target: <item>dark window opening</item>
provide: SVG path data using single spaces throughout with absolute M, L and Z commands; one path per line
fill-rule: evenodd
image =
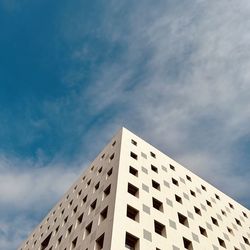
M 131 173 L 133 175 L 138 177 L 138 170 L 137 170 L 131 166 L 129 168 L 129 173 Z
M 152 186 L 156 189 L 160 191 L 160 184 L 157 182 L 153 180 L 152 181 Z
M 183 241 L 184 247 L 185 249 L 192 250 L 193 249 L 192 242 L 189 240 L 183 237 Z
M 155 220 L 154 221 L 154 229 L 156 233 L 162 236 L 166 237 L 166 229 L 164 225 L 159 222 Z
M 200 232 L 202 235 L 207 237 L 207 233 L 205 229 L 201 227 L 199 227 Z
M 135 153 L 131 152 L 130 151 L 130 155 L 133 159 L 137 160 L 138 157 Z
M 187 217 L 179 213 L 178 212 L 178 216 L 179 222 L 187 227 L 189 227 L 189 225 Z
M 172 179 L 172 183 L 175 185 L 179 186 L 178 181 L 173 178 Z
M 99 250 L 103 249 L 104 243 L 104 232 L 96 241 L 96 246 L 95 250 Z
M 158 171 L 157 167 L 156 167 L 153 165 L 151 165 L 151 170 L 157 173 L 158 173 Z
M 182 198 L 180 196 L 176 195 L 175 196 L 175 200 L 180 203 L 182 204 Z
M 224 240 L 223 240 L 219 238 L 218 239 L 220 246 L 221 246 L 225 248 L 226 248 L 226 246 Z
M 127 206 L 127 217 L 135 221 L 139 222 L 139 211 L 136 209 L 128 205 Z
M 162 212 L 163 212 L 163 203 L 160 201 L 154 198 L 152 198 L 153 207 L 158 210 Z
M 41 244 L 41 250 L 44 250 L 49 244 L 52 234 L 52 231 L 43 241 Z
M 127 188 L 128 193 L 129 193 L 134 196 L 139 197 L 139 189 L 133 185 L 129 183 L 128 184 L 128 190 Z
M 125 247 L 128 249 L 133 250 L 137 250 L 139 245 L 139 238 L 133 235 L 126 232 L 125 243 Z

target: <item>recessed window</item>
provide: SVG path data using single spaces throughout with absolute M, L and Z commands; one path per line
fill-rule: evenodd
M 230 202 L 229 204 L 230 208 L 234 209 L 234 207 Z
M 191 177 L 187 175 L 186 174 L 186 179 L 190 181 L 192 181 Z
M 77 212 L 78 206 L 76 206 L 73 210 L 74 214 L 75 213 Z
M 192 242 L 189 240 L 183 237 L 183 244 L 185 249 L 192 250 L 193 249 Z
M 156 233 L 162 236 L 166 237 L 166 230 L 165 226 L 161 223 L 155 220 L 154 221 L 154 229 Z
M 138 157 L 135 153 L 131 152 L 130 151 L 130 156 L 136 160 L 138 159 Z
M 113 160 L 115 155 L 114 153 L 109 157 L 109 161 Z
M 136 146 L 137 146 L 137 142 L 135 140 L 131 139 L 131 143 Z
M 214 225 L 219 226 L 217 219 L 216 219 L 212 217 L 211 218 L 211 219 Z
M 226 216 L 226 212 L 223 210 L 221 210 L 222 215 Z
M 99 250 L 103 249 L 104 243 L 104 232 L 96 241 L 96 243 L 95 250 Z
M 91 179 L 87 182 L 87 186 L 89 186 L 91 183 Z
M 82 213 L 78 218 L 77 220 L 78 224 L 82 223 L 84 213 Z
M 77 237 L 72 241 L 71 245 L 71 249 L 74 249 L 76 247 L 77 243 Z
M 110 177 L 112 174 L 113 168 L 111 168 L 107 173 L 107 177 Z
M 95 186 L 95 190 L 98 190 L 100 185 L 100 182 L 98 182 Z
M 78 193 L 78 197 L 81 195 L 82 191 L 81 189 Z
M 207 191 L 205 186 L 201 185 L 201 188 L 205 191 Z
M 243 212 L 241 213 L 245 216 L 244 217 L 248 218 L 247 214 Z
M 133 185 L 129 183 L 128 184 L 128 190 L 127 188 L 128 193 L 129 193 L 134 196 L 139 197 L 139 189 Z
M 51 238 L 52 232 L 43 240 L 43 242 L 41 244 L 41 250 L 44 250 L 49 244 Z
M 152 152 L 150 152 L 150 155 L 154 158 L 156 158 L 156 155 Z
M 200 216 L 201 214 L 201 210 L 198 208 L 194 206 L 195 213 L 199 214 Z
M 108 210 L 108 206 L 102 210 L 100 214 L 100 218 L 102 222 L 104 220 L 107 218 Z
M 210 203 L 207 199 L 206 202 L 208 206 L 212 207 L 211 201 Z
M 90 170 L 91 170 L 91 172 L 94 170 L 94 166 L 92 166 Z
M 226 248 L 226 246 L 224 240 L 223 240 L 220 238 L 218 238 L 219 245 L 225 248 Z
M 157 173 L 158 173 L 158 171 L 157 167 L 156 167 L 153 165 L 151 165 L 151 170 Z
M 192 190 L 190 190 L 190 192 L 192 196 L 196 197 L 196 193 Z
M 115 146 L 116 142 L 115 140 L 112 144 L 113 148 Z
M 233 235 L 234 235 L 233 230 L 231 228 L 227 227 L 228 232 Z
M 92 227 L 93 222 L 91 222 L 86 226 L 85 230 L 86 232 L 86 236 L 90 234 L 91 233 Z
M 58 239 L 57 243 L 59 246 L 62 240 L 62 236 L 63 238 L 62 234 Z
M 68 215 L 64 220 L 64 224 L 66 224 L 68 219 Z
M 152 203 L 154 208 L 162 212 L 163 212 L 163 203 L 160 201 L 154 198 L 152 198 Z
M 98 171 L 99 175 L 101 173 L 103 168 L 101 166 Z
M 139 246 L 139 238 L 131 234 L 126 232 L 125 241 L 125 248 L 132 250 L 137 250 Z
M 205 229 L 199 226 L 200 233 L 204 236 L 208 237 L 207 236 L 207 233 Z
M 86 203 L 87 199 L 87 194 L 83 199 L 83 204 Z
M 175 171 L 175 167 L 174 166 L 170 164 L 170 169 L 174 171 Z
M 91 203 L 90 208 L 91 206 L 91 211 L 92 211 L 96 208 L 97 200 L 97 198 L 95 201 Z
M 104 197 L 107 197 L 110 193 L 111 187 L 111 183 L 104 191 Z
M 101 157 L 101 159 L 104 159 L 105 155 L 105 152 Z
M 175 196 L 175 200 L 180 203 L 182 204 L 182 198 L 180 196 L 176 195 Z
M 215 194 L 216 199 L 220 200 L 220 199 L 219 195 Z
M 158 190 L 160 191 L 160 184 L 157 182 L 153 180 L 152 181 L 152 187 L 153 187 Z
M 178 214 L 178 218 L 179 222 L 187 227 L 189 227 L 189 225 L 187 217 L 179 213 Z
M 137 170 L 131 166 L 129 166 L 129 173 L 133 175 L 138 177 L 138 170 Z
M 173 178 L 172 179 L 172 183 L 178 186 L 179 186 L 178 181 Z
M 235 218 L 235 220 L 238 225 L 242 226 L 240 220 L 239 220 Z
M 248 245 L 250 245 L 249 240 L 245 237 L 243 235 L 243 238 L 244 242 Z
M 68 229 L 67 231 L 68 235 L 71 233 L 72 229 L 73 226 L 71 225 Z
M 127 206 L 127 217 L 135 221 L 139 222 L 139 211 L 136 209 L 128 205 Z

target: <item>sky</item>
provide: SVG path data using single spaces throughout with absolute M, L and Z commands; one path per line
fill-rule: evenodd
M 250 2 L 246 0 L 216 0 L 137 1 L 31 0 L 0 0 L 0 203 L 0 250 L 14 250 L 21 243 L 83 171 L 116 132 L 123 126 L 129 129 L 249 209 L 250 205 L 249 183 L 250 171 Z

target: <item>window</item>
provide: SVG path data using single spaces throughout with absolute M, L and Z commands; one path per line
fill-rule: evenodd
M 172 179 L 172 183 L 178 186 L 179 186 L 178 181 L 173 178 Z
M 99 181 L 95 186 L 95 190 L 98 190 L 100 183 Z
M 131 166 L 129 166 L 129 173 L 133 175 L 138 177 L 138 170 L 137 170 Z
M 152 187 L 153 187 L 158 190 L 160 191 L 160 184 L 157 182 L 153 180 L 152 181 Z
M 116 142 L 115 140 L 112 144 L 112 147 L 114 147 L 116 143 Z
M 190 190 L 190 192 L 192 196 L 196 197 L 196 193 L 192 190 Z
M 126 232 L 125 241 L 125 248 L 132 250 L 137 250 L 139 246 L 139 238 L 138 238 L 135 236 L 131 234 Z
M 138 157 L 135 153 L 131 152 L 130 151 L 130 156 L 136 160 L 137 160 Z
M 131 143 L 136 146 L 137 146 L 137 142 L 135 140 L 131 139 Z
M 155 220 L 154 221 L 154 229 L 156 233 L 162 236 L 166 237 L 166 229 L 164 225 L 159 222 Z
M 77 241 L 77 237 L 72 241 L 71 245 L 71 249 L 74 249 L 76 247 Z
M 226 216 L 226 212 L 223 210 L 221 210 L 222 215 Z
M 201 188 L 205 191 L 207 191 L 205 186 L 201 185 Z
M 235 220 L 238 225 L 242 226 L 240 221 L 239 220 L 235 218 Z
M 243 238 L 244 242 L 248 245 L 250 245 L 249 240 L 245 237 L 243 235 Z
M 104 232 L 96 241 L 96 243 L 95 250 L 99 250 L 103 249 L 104 241 Z
M 229 204 L 230 208 L 234 209 L 234 207 L 230 202 Z
M 174 166 L 170 164 L 170 169 L 174 171 L 175 171 L 175 167 Z
M 64 224 L 66 224 L 68 219 L 68 215 L 64 220 Z
M 188 221 L 187 217 L 179 213 L 178 214 L 178 218 L 179 222 L 187 227 L 189 227 Z
M 244 217 L 248 218 L 247 214 L 243 212 L 241 213 L 245 216 Z
M 127 217 L 135 221 L 139 222 L 139 211 L 136 209 L 128 205 L 127 206 Z
M 231 228 L 227 227 L 228 232 L 233 235 L 234 235 L 233 230 Z
M 127 188 L 128 193 L 129 193 L 134 196 L 139 197 L 139 189 L 133 185 L 129 183 L 128 184 L 128 190 Z
M 105 152 L 101 157 L 101 159 L 104 159 L 105 155 Z
M 182 204 L 182 198 L 180 196 L 176 195 L 175 196 L 175 200 L 180 203 Z
M 94 166 L 91 167 L 91 173 L 94 169 Z
M 214 225 L 219 226 L 217 219 L 216 219 L 212 217 L 211 218 L 211 219 Z
M 107 173 L 107 177 L 110 177 L 112 174 L 113 168 L 111 168 Z
M 193 249 L 192 242 L 189 240 L 183 237 L 183 241 L 184 247 L 185 249 L 192 250 Z
M 150 155 L 154 158 L 156 158 L 156 155 L 152 152 L 150 152 Z
M 96 208 L 97 200 L 97 199 L 93 202 L 92 202 L 91 206 L 90 204 L 91 210 L 92 211 Z
M 109 157 L 109 161 L 112 161 L 114 158 L 115 154 L 114 153 Z
M 81 189 L 78 193 L 78 197 L 81 195 L 82 191 Z
M 41 244 L 41 250 L 44 250 L 49 244 L 51 238 L 52 232 L 43 240 L 43 242 Z
M 206 200 L 206 202 L 208 206 L 212 207 L 212 206 L 211 202 L 210 202 Z
M 84 213 L 82 213 L 78 218 L 77 220 L 78 224 L 82 223 L 82 221 Z
M 200 233 L 204 236 L 208 237 L 207 236 L 207 233 L 205 229 L 199 226 Z
M 186 174 L 186 179 L 190 181 L 192 181 L 191 177 L 187 175 Z
M 224 240 L 223 240 L 220 238 L 218 238 L 219 244 L 221 246 L 225 248 L 226 248 L 226 246 Z
M 220 200 L 220 199 L 219 195 L 215 194 L 216 199 Z
M 86 236 L 90 234 L 92 229 L 92 222 L 91 222 L 86 226 L 85 230 L 86 232 L 85 236 L 86 234 Z
M 160 201 L 154 198 L 152 198 L 152 203 L 154 208 L 162 212 L 163 212 L 163 203 Z
M 201 215 L 201 210 L 199 208 L 195 207 L 194 206 L 195 213 L 196 213 L 200 215 Z
M 73 210 L 74 214 L 75 213 L 77 212 L 78 206 L 76 206 Z
M 110 193 L 111 187 L 111 183 L 104 191 L 104 198 L 108 196 Z
M 62 240 L 62 237 L 64 236 L 61 235 L 58 240 L 57 245 L 61 245 L 60 244 Z
M 91 183 L 91 179 L 87 182 L 87 186 L 89 186 Z
M 100 220 L 102 221 L 106 219 L 107 218 L 108 210 L 108 206 L 102 210 L 100 214 Z
M 87 199 L 87 194 L 83 199 L 83 204 L 86 203 Z
M 151 165 L 151 170 L 157 173 L 158 173 L 158 171 L 157 167 L 156 167 L 153 165 Z
M 102 167 L 100 167 L 98 171 L 99 175 L 102 171 Z
M 72 224 L 67 230 L 68 235 L 71 233 L 72 229 Z

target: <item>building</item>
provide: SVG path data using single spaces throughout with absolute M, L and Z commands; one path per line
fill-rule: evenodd
M 33 249 L 46 250 L 60 249 L 65 250 L 121 250 L 125 249 L 150 250 L 175 250 L 182 249 L 213 250 L 219 249 L 242 250 L 250 249 L 250 215 L 249 210 L 238 203 L 143 140 L 123 127 L 112 139 L 109 143 L 37 227 L 19 249 L 24 250 L 29 250 Z

